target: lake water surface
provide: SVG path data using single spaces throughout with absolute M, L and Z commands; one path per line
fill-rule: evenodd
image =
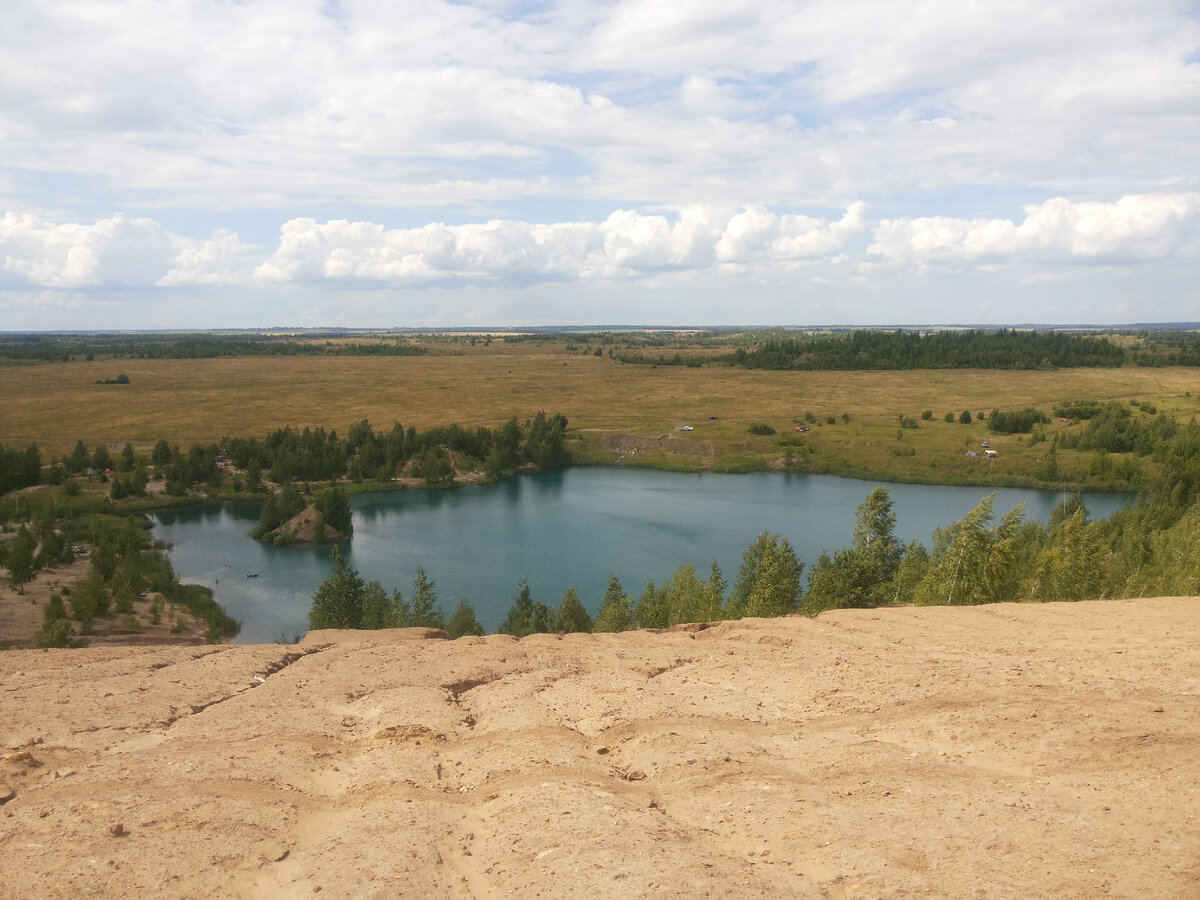
M 767 473 L 724 475 L 597 468 L 535 474 L 496 484 L 446 491 L 415 490 L 353 496 L 354 536 L 341 550 L 362 576 L 409 596 L 418 565 L 433 579 L 442 606 L 450 615 L 462 597 L 469 598 L 488 633 L 496 630 L 526 578 L 535 599 L 553 607 L 568 587 L 576 587 L 584 604 L 595 613 L 612 572 L 636 600 L 648 580 L 661 584 L 680 565 L 691 561 L 703 579 L 715 558 L 731 588 L 744 550 L 763 529 L 785 536 L 809 566 L 822 552 L 851 545 L 856 509 L 878 483 L 821 475 Z M 227 612 L 243 623 L 240 642 L 262 642 L 304 633 L 313 591 L 329 575 L 329 547 L 295 545 L 278 548 L 249 539 L 262 505 L 255 502 L 232 502 L 156 512 L 154 536 L 174 545 L 169 555 L 183 581 L 209 585 Z M 929 546 L 933 530 L 963 517 L 990 491 L 986 488 L 887 484 L 897 518 L 896 533 L 905 543 L 915 538 Z M 999 488 L 995 504 L 996 519 L 1022 501 L 1027 504 L 1026 518 L 1046 522 L 1061 493 Z M 1088 494 L 1085 499 L 1092 518 L 1106 518 L 1132 498 L 1126 494 Z

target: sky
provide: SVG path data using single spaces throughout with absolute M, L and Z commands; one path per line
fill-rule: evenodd
M 1200 2 L 1082 0 L 779 2 L 772 0 L 607 0 L 600 2 L 305 0 L 41 0 L 8 5 L 0 31 L 0 331 L 335 326 L 703 325 L 1116 323 L 1200 321 Z

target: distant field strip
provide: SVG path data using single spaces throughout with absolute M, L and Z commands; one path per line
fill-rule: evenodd
M 495 425 L 514 415 L 524 419 L 540 409 L 564 412 L 575 429 L 652 433 L 703 422 L 707 440 L 743 439 L 749 422 L 770 422 L 782 430 L 808 411 L 822 418 L 848 413 L 854 422 L 893 428 L 898 415 L 915 416 L 930 408 L 938 420 L 948 411 L 1041 407 L 1073 399 L 1153 400 L 1161 410 L 1189 417 L 1196 412 L 1196 398 L 1184 394 L 1200 386 L 1195 369 L 1073 369 L 1050 372 L 967 370 L 888 372 L 789 372 L 623 365 L 610 359 L 538 347 L 525 354 L 508 347 L 502 352 L 420 357 L 262 357 L 191 360 L 119 360 L 11 365 L 0 368 L 5 397 L 0 413 L 0 443 L 18 445 L 37 440 L 45 455 L 65 453 L 80 438 L 87 443 L 131 441 L 141 450 L 161 438 L 187 446 L 228 436 L 259 436 L 282 425 L 321 426 L 341 431 L 364 417 L 380 428 L 397 421 L 420 428 L 450 423 Z M 95 383 L 128 374 L 127 386 Z

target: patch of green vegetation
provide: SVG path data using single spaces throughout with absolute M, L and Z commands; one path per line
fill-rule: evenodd
M 744 473 L 764 471 L 770 467 L 764 457 L 744 454 L 738 454 L 722 458 L 713 463 L 712 469 L 714 472 L 727 473 Z

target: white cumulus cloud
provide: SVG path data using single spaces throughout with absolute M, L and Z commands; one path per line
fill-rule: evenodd
M 1020 223 L 1006 219 L 966 219 L 937 216 L 931 217 L 886 219 L 879 223 L 867 255 L 882 261 L 921 268 L 938 267 L 961 269 L 969 266 L 1016 262 L 1028 262 L 1051 265 L 1088 263 L 1125 264 L 1163 259 L 1181 247 L 1200 221 L 1200 192 L 1178 194 L 1131 195 L 1112 202 L 1076 202 L 1060 197 L 1025 207 L 1025 217 Z
M 184 239 L 169 232 L 153 219 L 120 214 L 88 224 L 51 222 L 32 215 L 9 213 L 0 218 L 0 284 L 7 288 L 82 289 L 104 287 L 126 287 L 177 286 L 189 284 L 228 284 L 243 280 L 250 270 L 247 263 L 249 248 L 230 232 L 219 231 L 209 240 Z
M 674 217 L 618 209 L 601 222 L 535 224 L 512 220 L 494 220 L 481 224 L 447 225 L 438 223 L 410 229 L 388 229 L 374 223 L 337 220 L 321 223 L 308 217 L 284 223 L 277 251 L 255 271 L 258 278 L 269 281 L 314 281 L 347 279 L 394 282 L 425 282 L 456 279 L 519 281 L 539 280 L 558 281 L 643 277 L 674 270 L 703 270 L 720 263 L 753 263 L 764 266 L 837 257 L 848 239 L 866 228 L 866 204 L 854 203 L 837 222 L 797 215 L 777 215 L 764 209 L 733 211 L 704 206 L 686 207 Z

